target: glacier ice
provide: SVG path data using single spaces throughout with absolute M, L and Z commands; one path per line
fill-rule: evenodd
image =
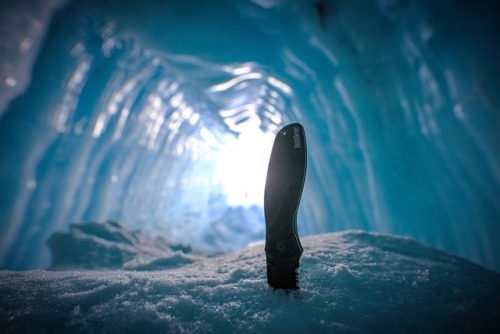
M 150 270 L 168 268 L 174 266 L 179 266 L 199 260 L 197 255 L 192 253 L 191 247 L 171 243 L 160 237 L 152 237 L 140 231 L 129 231 L 117 222 L 110 221 L 101 223 L 91 222 L 70 225 L 70 232 L 56 232 L 48 240 L 48 245 L 51 251 L 51 270 L 98 269 Z
M 281 0 L 227 1 L 90 1 L 22 0 L 1 3 L 0 84 L 0 268 L 16 269 L 47 268 L 51 263 L 46 241 L 55 231 L 66 232 L 72 222 L 109 220 L 204 251 L 230 251 L 263 238 L 263 221 L 259 199 L 263 184 L 261 176 L 274 133 L 281 125 L 297 120 L 305 126 L 310 147 L 309 168 L 299 219 L 300 235 L 358 229 L 410 236 L 498 271 L 500 267 L 500 163 L 497 146 L 500 141 L 499 91 L 500 63 L 499 25 L 494 0 L 475 3 L 460 1 L 285 1 Z
M 0 269 L 0 332 L 62 333 L 115 332 L 352 332 L 500 333 L 500 227 L 500 161 L 497 147 L 500 140 L 500 61 L 499 27 L 495 1 L 454 1 L 216 0 L 212 1 L 22 0 L 0 4 Z M 282 125 L 297 121 L 304 124 L 310 146 L 307 179 L 299 214 L 299 231 L 305 251 L 300 266 L 300 290 L 293 292 L 274 291 L 266 285 L 262 204 L 263 176 L 274 134 Z

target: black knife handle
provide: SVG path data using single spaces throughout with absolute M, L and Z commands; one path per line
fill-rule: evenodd
M 304 185 L 307 161 L 307 150 L 304 129 L 300 124 L 295 123 L 286 126 L 278 132 L 274 143 L 268 169 L 264 199 L 264 206 L 266 225 L 266 241 L 265 250 L 267 262 L 267 273 L 268 283 L 276 289 L 297 289 L 297 270 L 299 266 L 299 262 L 303 249 L 298 236 L 297 225 L 297 213 Z
M 268 284 L 275 289 L 282 289 L 286 290 L 291 289 L 298 289 L 298 278 L 299 258 L 295 259 L 287 260 L 278 260 L 273 258 L 266 254 L 267 266 L 267 276 Z

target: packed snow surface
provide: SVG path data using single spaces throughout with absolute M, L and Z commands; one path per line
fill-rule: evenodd
M 411 239 L 359 231 L 327 234 L 303 238 L 304 254 L 301 260 L 299 291 L 274 290 L 267 285 L 263 243 L 233 253 L 208 256 L 194 254 L 188 249 L 156 239 L 157 251 L 141 243 L 155 240 L 137 232 L 123 230 L 120 224 L 108 222 L 100 228 L 95 223 L 84 232 L 76 224 L 68 234 L 61 233 L 51 238 L 52 255 L 60 262 L 54 268 L 72 267 L 72 271 L 0 271 L 0 333 L 86 333 L 115 332 L 144 333 L 173 332 L 215 332 L 296 333 L 319 332 L 354 333 L 500 333 L 500 274 Z M 98 248 L 102 257 L 122 252 L 124 257 L 113 266 L 118 270 L 84 270 L 94 261 L 94 269 L 104 265 L 90 255 L 87 262 L 76 260 L 71 267 L 69 258 L 56 253 L 71 250 L 61 246 L 63 241 L 85 255 Z

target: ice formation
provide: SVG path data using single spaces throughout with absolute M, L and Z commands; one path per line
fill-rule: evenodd
M 500 62 L 499 23 L 495 1 L 387 1 L 279 0 L 215 1 L 24 0 L 1 3 L 0 91 L 0 267 L 11 269 L 47 268 L 51 263 L 46 241 L 55 232 L 66 232 L 72 222 L 118 220 L 131 230 L 140 230 L 201 251 L 232 251 L 263 238 L 261 190 L 273 137 L 280 126 L 297 120 L 305 126 L 310 147 L 309 167 L 299 220 L 300 235 L 357 229 L 409 236 L 498 271 L 500 267 L 500 157 L 497 150 L 500 139 Z

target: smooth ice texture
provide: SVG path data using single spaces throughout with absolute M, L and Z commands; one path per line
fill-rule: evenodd
M 266 169 L 273 137 L 282 125 L 299 121 L 305 128 L 309 147 L 308 173 L 299 214 L 299 235 L 358 229 L 410 236 L 500 272 L 500 157 L 499 153 L 500 133 L 500 31 L 496 1 L 367 0 L 347 1 L 321 0 L 215 0 L 167 1 L 77 0 L 70 1 L 20 0 L 2 2 L 0 14 L 0 267 L 12 269 L 48 268 L 50 261 L 47 240 L 54 231 L 66 232 L 72 222 L 118 220 L 132 230 L 139 230 L 200 251 L 232 251 L 264 237 L 262 196 Z
M 322 333 L 499 333 L 500 326 L 500 275 L 484 268 L 411 239 L 358 231 L 348 231 L 303 238 L 305 252 L 301 260 L 300 275 L 300 290 L 287 293 L 282 290 L 275 291 L 267 285 L 265 277 L 265 258 L 262 244 L 231 253 L 186 263 L 181 260 L 174 267 L 172 262 L 164 264 L 164 270 L 146 271 L 76 271 L 56 272 L 50 271 L 0 272 L 0 332 L 5 333 L 108 333 L 181 333 Z M 98 230 L 94 225 L 93 231 L 102 241 L 103 231 L 115 231 L 114 237 L 107 235 L 108 240 L 121 238 L 116 236 L 135 234 L 109 223 Z M 75 242 L 72 246 L 83 254 L 89 250 Z M 128 237 L 114 245 L 129 246 Z M 164 256 L 171 259 L 171 252 L 165 251 Z

